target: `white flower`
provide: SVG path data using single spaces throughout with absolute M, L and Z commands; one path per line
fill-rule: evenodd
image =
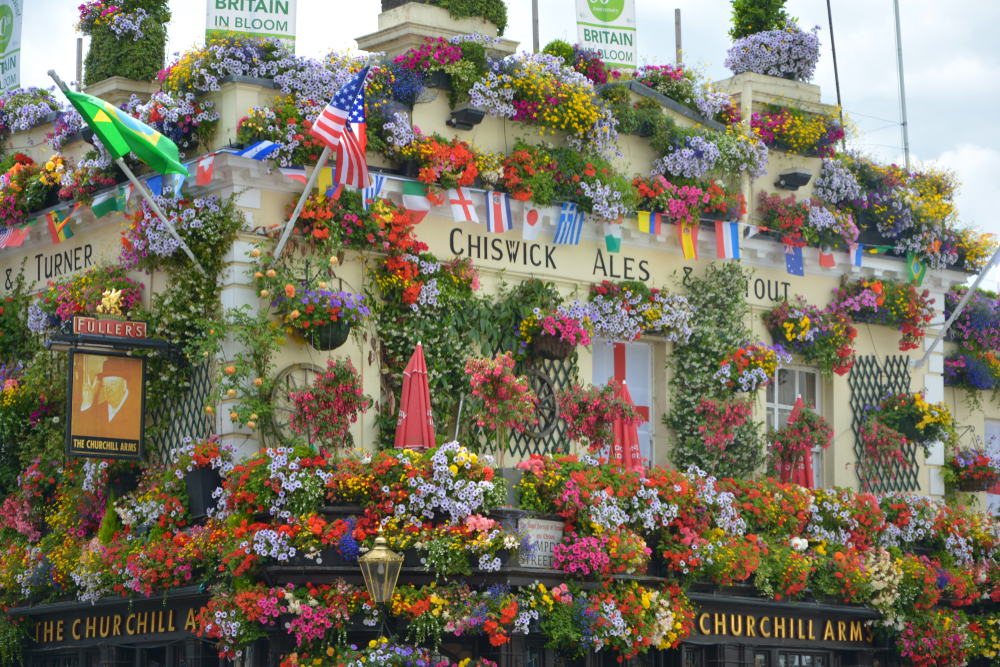
M 796 551 L 800 552 L 805 551 L 808 547 L 808 540 L 800 537 L 792 537 L 789 541 L 791 547 Z

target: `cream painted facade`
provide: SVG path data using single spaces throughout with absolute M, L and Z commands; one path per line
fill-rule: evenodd
M 714 230 L 707 225 L 701 229 L 698 260 L 684 261 L 673 225 L 656 237 L 638 232 L 635 219 L 625 221 L 621 253 L 608 254 L 601 226 L 587 223 L 579 246 L 554 246 L 558 208 L 544 209 L 543 228 L 536 242 L 522 242 L 522 205 L 513 201 L 514 230 L 501 235 L 490 234 L 483 225 L 453 223 L 450 208 L 436 208 L 417 226 L 417 235 L 439 259 L 472 255 L 486 291 L 494 293 L 501 278 L 510 283 L 534 276 L 553 281 L 566 296 L 585 299 L 591 284 L 602 280 L 634 279 L 682 293 L 685 268 L 698 275 L 717 257 Z M 254 231 L 283 223 L 285 206 L 301 193 L 301 185 L 267 169 L 267 164 L 222 153 L 216 157 L 213 181 L 207 187 L 186 186 L 190 196 L 238 194 L 238 203 L 249 224 L 227 257 L 230 266 L 221 278 L 224 307 L 260 303 L 244 272 L 250 267 L 249 249 L 263 238 Z M 851 266 L 845 253 L 836 253 L 836 269 L 820 268 L 817 249 L 805 248 L 805 277 L 790 276 L 784 269 L 783 245 L 758 237 L 742 241 L 743 265 L 754 272 L 747 296 L 751 329 L 762 341 L 772 342 L 759 317 L 780 297 L 801 295 L 817 306 L 827 305 L 842 274 L 907 280 L 906 265 L 900 260 L 866 254 L 863 268 Z M 115 262 L 123 215 L 117 212 L 99 220 L 87 209 L 76 215 L 73 238 L 54 247 L 42 220 L 21 248 L 0 249 L 1 295 L 24 259 L 28 280 L 41 289 L 47 281 L 82 271 L 100 261 Z M 850 392 L 846 375 L 820 383 L 820 410 L 836 429 L 835 443 L 823 455 L 821 485 L 857 487 Z M 426 134 L 436 133 L 473 142 L 478 148 L 509 153 L 516 139 L 559 142 L 562 136 L 540 136 L 536 130 L 489 117 L 470 131 L 456 131 L 445 124 L 450 115 L 446 97 L 442 94 L 432 101 L 416 105 L 410 121 Z M 201 154 L 235 141 L 237 124 L 251 106 L 266 104 L 278 93 L 267 85 L 244 81 L 223 83 L 221 90 L 205 96 L 221 115 L 212 144 L 199 149 Z M 378 398 L 380 389 L 378 361 L 369 329 L 366 337 L 352 337 L 345 346 L 331 353 L 318 352 L 307 344 L 287 344 L 278 357 L 277 371 L 307 363 L 323 369 L 329 356 L 349 356 L 362 371 L 366 393 Z M 985 434 L 986 420 L 1000 419 L 1000 408 L 992 404 L 971 414 L 964 405 L 962 392 L 943 388 L 943 345 L 922 369 L 911 367 L 911 391 L 926 390 L 928 402 L 947 401 L 960 424 L 971 426 L 975 435 Z M 740 75 L 717 84 L 740 101 L 798 103 L 812 111 L 822 110 L 819 87 L 756 75 Z M 650 345 L 652 461 L 667 466 L 670 435 L 659 419 L 669 408 L 667 358 L 672 344 L 652 336 L 639 342 Z M 793 167 L 809 171 L 813 177 L 796 195 L 809 198 L 822 160 L 772 151 L 767 175 L 744 187 L 751 212 L 759 189 L 773 191 L 778 174 Z M 897 346 L 901 334 L 888 328 L 861 324 L 855 344 L 857 355 L 908 355 L 912 361 L 924 356 L 924 349 L 901 353 Z M 647 175 L 657 154 L 638 136 L 622 136 L 618 144 L 624 156 L 616 162 L 623 173 Z M 966 282 L 969 275 L 958 271 L 929 271 L 924 284 L 933 294 L 939 326 L 946 290 Z M 366 278 L 364 256 L 351 252 L 335 273 L 345 289 L 361 294 Z M 50 124 L 12 135 L 12 146 L 42 161 L 52 150 L 43 141 Z M 920 493 L 944 494 L 938 466 L 944 462 L 940 447 L 927 462 L 918 452 Z M 249 454 L 261 445 L 252 431 L 229 423 L 227 409 L 220 409 L 217 432 Z M 374 414 L 369 411 L 352 430 L 355 442 L 363 448 L 375 447 Z M 360 40 L 369 49 L 379 48 L 379 34 L 397 41 L 404 31 L 402 24 L 380 19 L 380 32 Z M 109 99 L 138 90 L 147 84 L 110 80 L 94 91 Z M 594 351 L 579 349 L 579 379 L 586 384 L 593 378 Z M 146 285 L 145 302 L 165 284 L 163 275 L 135 275 Z M 402 181 L 390 177 L 383 194 L 400 203 Z M 78 140 L 63 151 L 78 158 L 90 147 Z M 395 165 L 369 153 L 370 167 L 393 169 Z M 440 28 L 462 32 L 465 26 L 444 25 L 451 19 L 435 15 Z M 689 118 L 664 108 L 683 126 L 694 124 Z M 764 393 L 760 392 L 756 417 L 763 421 Z M 938 328 L 932 325 L 926 338 L 928 346 Z M 416 18 L 401 14 L 412 25 Z M 970 433 L 962 441 L 971 445 Z

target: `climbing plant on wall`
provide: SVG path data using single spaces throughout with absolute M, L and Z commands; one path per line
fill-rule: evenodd
M 699 410 L 703 400 L 726 401 L 734 398 L 733 391 L 716 377 L 721 361 L 732 351 L 752 339 L 746 317 L 748 310 L 745 298 L 749 277 L 738 263 L 708 264 L 703 277 L 689 279 L 687 298 L 694 311 L 691 327 L 693 331 L 687 344 L 675 344 L 667 364 L 672 371 L 670 412 L 663 417 L 663 423 L 674 431 L 671 450 L 671 462 L 682 471 L 693 464 L 705 470 L 713 470 L 717 477 L 741 477 L 751 475 L 763 460 L 763 442 L 758 423 L 749 420 L 733 429 L 734 440 L 723 444 L 707 444 L 706 415 L 712 411 Z

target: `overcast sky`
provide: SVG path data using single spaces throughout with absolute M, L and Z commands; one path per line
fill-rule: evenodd
M 957 171 L 963 184 L 959 204 L 962 220 L 1000 234 L 1000 219 L 995 210 L 1000 194 L 1000 126 L 992 115 L 1000 106 L 1000 53 L 994 28 L 1000 24 L 1000 3 L 993 0 L 964 0 L 944 4 L 927 0 L 900 0 L 911 159 L 934 160 Z M 892 0 L 831 0 L 844 108 L 864 132 L 862 147 L 884 158 L 902 161 L 902 155 Z M 728 35 L 730 7 L 728 0 L 636 0 L 639 62 L 662 63 L 674 61 L 674 8 L 682 8 L 684 60 L 704 64 L 706 72 L 714 81 L 731 75 L 722 65 L 731 42 Z M 27 0 L 22 31 L 22 85 L 50 85 L 45 71 L 55 67 L 66 81 L 74 77 L 76 3 L 65 0 Z M 355 37 L 376 31 L 379 0 L 298 0 L 298 53 L 316 57 L 333 48 L 356 48 Z M 826 4 L 823 0 L 788 0 L 787 9 L 806 28 L 821 25 L 822 53 L 814 83 L 822 86 L 823 102 L 837 103 Z M 169 27 L 169 52 L 183 50 L 203 40 L 207 0 L 170 0 L 174 18 Z M 558 37 L 575 42 L 574 0 L 539 0 L 541 44 Z M 507 0 L 510 23 L 505 36 L 531 49 L 531 0 Z

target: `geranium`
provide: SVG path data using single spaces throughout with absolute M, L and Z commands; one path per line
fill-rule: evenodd
M 1000 461 L 996 456 L 981 450 L 973 449 L 956 451 L 946 458 L 944 474 L 946 482 L 956 486 L 960 490 L 982 490 L 991 488 L 1000 482 Z
M 494 442 L 501 468 L 504 454 L 507 447 L 507 434 L 511 428 L 521 432 L 538 421 L 534 415 L 537 399 L 529 384 L 526 376 L 517 376 L 513 373 L 514 359 L 510 352 L 497 355 L 495 359 L 469 359 L 465 365 L 465 371 L 469 378 L 473 396 L 483 401 L 483 407 L 476 417 L 477 424 L 488 431 Z
M 149 100 L 145 102 L 133 94 L 128 102 L 122 105 L 122 109 L 167 137 L 183 150 L 193 148 L 200 143 L 206 146 L 220 116 L 214 108 L 214 102 L 199 100 L 193 92 L 179 93 L 158 92 L 153 94 Z
M 314 384 L 290 395 L 297 407 L 291 418 L 291 426 L 298 433 L 308 433 L 311 441 L 316 437 L 336 450 L 339 446 L 350 447 L 353 442 L 349 432 L 350 426 L 357 420 L 358 414 L 368 409 L 372 404 L 372 399 L 364 394 L 360 375 L 354 367 L 350 359 L 329 358 L 327 362 L 327 370 L 315 378 Z
M 526 144 L 519 139 L 515 144 L 513 152 L 503 160 L 502 184 L 515 200 L 530 201 L 538 205 L 548 205 L 555 195 L 555 173 L 558 165 L 549 152 L 543 148 Z
M 865 456 L 865 460 L 861 463 L 861 467 L 870 467 L 876 465 L 885 468 L 889 468 L 894 464 L 898 466 L 908 466 L 909 464 L 903 451 L 907 439 L 899 432 L 876 419 L 869 419 L 862 427 L 860 433 L 860 439 Z
M 746 201 L 744 195 L 739 190 L 731 188 L 724 188 L 712 178 L 704 192 L 702 200 L 703 213 L 721 216 L 726 220 L 740 220 L 747 212 Z
M 835 296 L 834 306 L 842 309 L 856 322 L 866 322 L 899 328 L 903 335 L 898 348 L 903 351 L 917 348 L 924 335 L 924 327 L 932 320 L 934 299 L 928 299 L 929 290 L 918 291 L 916 287 L 908 284 L 901 284 L 891 280 L 873 280 L 862 278 L 852 282 L 844 275 Z
M 818 25 L 809 33 L 804 32 L 793 20 L 789 20 L 783 30 L 762 31 L 736 40 L 728 52 L 724 65 L 735 74 L 751 72 L 803 81 L 808 81 L 812 79 L 819 56 Z
M 574 384 L 571 388 L 559 394 L 560 417 L 568 424 L 565 436 L 572 440 L 582 441 L 591 452 L 597 452 L 612 445 L 614 438 L 614 425 L 619 419 L 624 427 L 640 424 L 645 420 L 631 404 L 619 396 L 620 388 L 616 382 L 612 381 L 601 387 L 590 386 L 586 388 Z
M 702 419 L 698 430 L 704 441 L 705 446 L 716 460 L 727 458 L 726 449 L 735 442 L 737 430 L 748 422 L 752 414 L 752 402 L 750 398 L 734 398 L 724 401 L 704 397 L 696 409 L 696 414 Z
M 797 408 L 784 426 L 768 432 L 767 438 L 771 445 L 771 469 L 779 471 L 796 468 L 803 457 L 808 456 L 817 448 L 826 450 L 832 442 L 834 433 L 832 426 L 820 415 L 814 411 L 814 406 L 806 406 L 801 409 Z
M 262 261 L 261 268 L 268 269 L 266 273 L 256 272 L 261 275 L 256 281 L 258 289 L 264 298 L 273 297 L 271 303 L 286 327 L 300 332 L 342 321 L 354 324 L 360 323 L 371 314 L 363 296 L 329 289 L 329 284 L 323 280 L 304 281 L 293 278 L 293 268 L 286 264 L 278 265 Z
M 418 181 L 427 184 L 427 197 L 436 205 L 446 204 L 446 190 L 471 186 L 478 174 L 475 151 L 471 145 L 456 138 L 449 142 L 437 134 L 427 138 L 417 134 L 408 148 L 407 158 L 416 160 L 419 165 Z
M 141 309 L 141 299 L 144 286 L 128 277 L 125 269 L 119 267 L 99 266 L 57 282 L 50 282 L 47 289 L 40 297 L 38 304 L 30 308 L 46 315 L 41 320 L 42 330 L 70 321 L 77 315 L 96 315 L 106 292 L 118 292 L 122 317 L 134 317 Z

